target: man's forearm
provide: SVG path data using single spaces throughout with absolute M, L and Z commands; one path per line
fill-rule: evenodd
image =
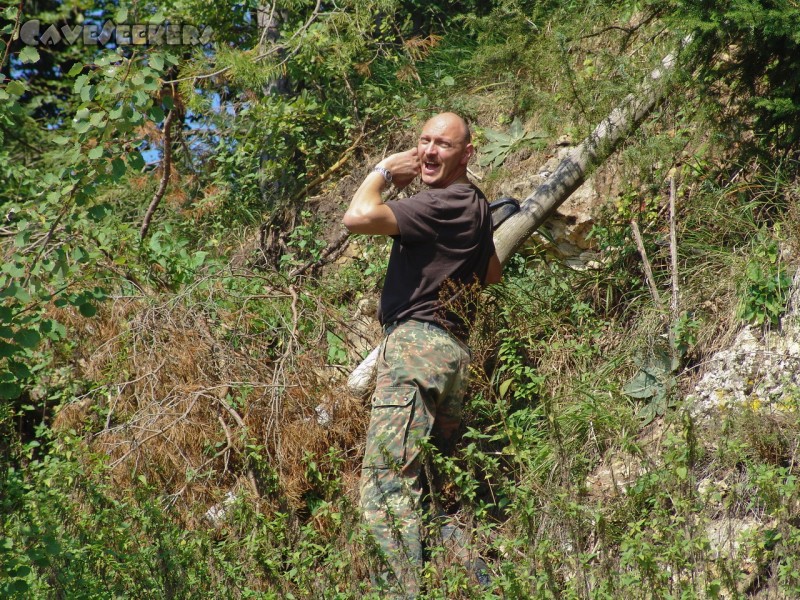
M 416 148 L 390 155 L 382 160 L 373 171 L 368 174 L 352 199 L 349 207 L 343 218 L 343 223 L 353 233 L 392 235 L 399 234 L 397 222 L 391 209 L 384 204 L 380 193 L 389 185 L 387 179 L 391 179 L 398 189 L 404 189 L 420 172 L 420 163 Z
M 381 194 L 387 185 L 386 178 L 378 171 L 372 171 L 366 177 L 352 199 L 343 219 L 344 224 L 352 233 L 394 235 L 398 233 L 396 221 L 392 212 L 383 202 Z
M 383 199 L 381 194 L 388 185 L 383 175 L 377 171 L 372 171 L 366 177 L 354 195 L 345 214 L 346 219 L 348 215 L 356 217 L 362 217 L 378 206 L 383 205 Z

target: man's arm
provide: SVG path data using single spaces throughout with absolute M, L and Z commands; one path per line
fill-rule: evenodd
M 364 180 L 352 199 L 350 205 L 343 218 L 343 223 L 351 233 L 382 235 L 396 235 L 400 233 L 393 211 L 383 203 L 381 193 L 388 184 L 382 174 L 377 171 L 371 171 Z M 416 177 L 420 170 L 419 161 L 416 149 L 394 154 L 377 164 L 391 172 L 393 181 L 398 189 L 404 188 Z
M 500 283 L 502 280 L 502 267 L 496 252 L 492 256 L 489 261 L 484 283 L 487 285 L 491 284 Z

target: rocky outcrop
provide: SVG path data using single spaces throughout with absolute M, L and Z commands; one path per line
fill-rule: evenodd
M 762 334 L 758 329 L 747 327 L 741 330 L 731 346 L 715 354 L 710 361 L 703 376 L 687 400 L 690 411 L 696 416 L 711 416 L 722 410 L 738 406 L 745 406 L 756 411 L 779 412 L 793 412 L 797 410 L 800 399 L 800 270 L 795 277 L 788 307 L 780 328 Z

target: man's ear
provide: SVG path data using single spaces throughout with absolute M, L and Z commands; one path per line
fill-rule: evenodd
M 461 161 L 461 164 L 466 165 L 468 163 L 475 153 L 475 150 L 473 145 L 470 143 L 466 145 Z

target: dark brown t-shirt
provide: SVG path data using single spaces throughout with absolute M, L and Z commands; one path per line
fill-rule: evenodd
M 441 189 L 429 189 L 406 199 L 386 202 L 396 218 L 400 233 L 394 239 L 381 300 L 380 319 L 382 324 L 410 318 L 435 323 L 448 329 L 460 337 L 464 337 L 468 330 L 468 324 L 474 317 L 474 298 L 476 290 L 484 283 L 489 260 L 495 251 L 488 203 L 482 192 L 473 185 L 460 183 Z

